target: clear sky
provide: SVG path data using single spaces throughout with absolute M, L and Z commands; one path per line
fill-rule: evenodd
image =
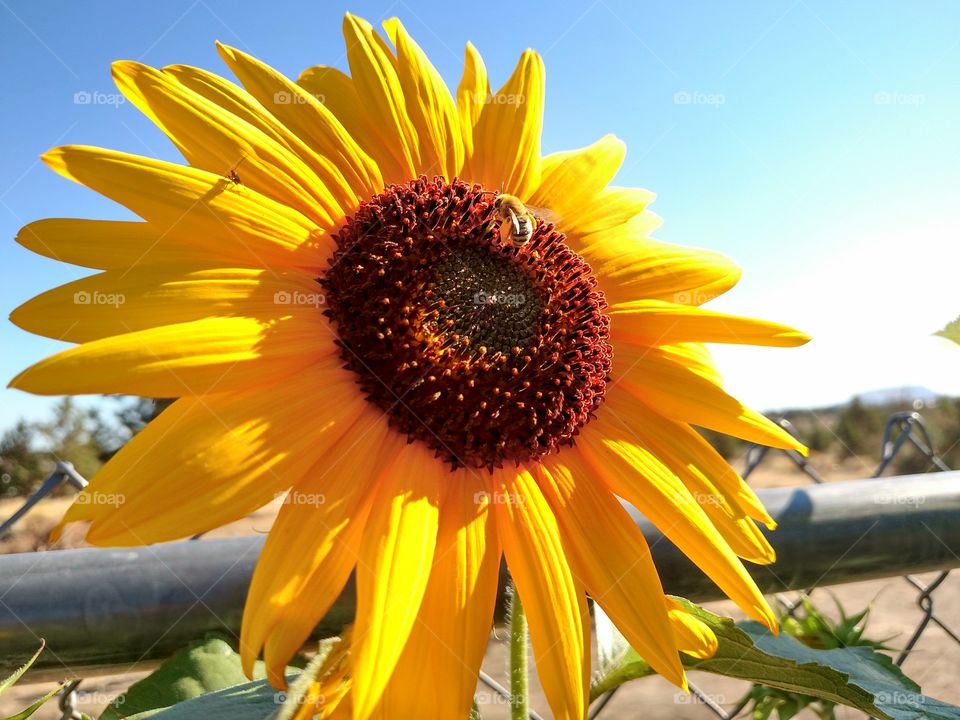
M 717 357 L 731 390 L 761 408 L 831 403 L 871 389 L 915 385 L 960 395 L 960 354 L 929 334 L 960 313 L 957 277 L 960 236 L 960 2 L 835 2 L 815 0 L 759 0 L 755 2 L 640 2 L 633 0 L 502 2 L 268 2 L 190 0 L 155 3 L 0 0 L 0 143 L 0 305 L 5 313 L 38 292 L 89 272 L 29 254 L 11 240 L 22 224 L 46 216 L 127 218 L 127 211 L 47 170 L 36 158 L 49 147 L 67 143 L 95 144 L 178 161 L 171 144 L 128 103 L 117 102 L 108 67 L 115 59 L 136 59 L 158 66 L 185 62 L 227 74 L 214 48 L 217 39 L 254 54 L 292 77 L 313 63 L 346 67 L 340 28 L 344 10 L 376 22 L 399 15 L 453 88 L 459 79 L 467 39 L 483 52 L 494 87 L 503 82 L 525 46 L 542 52 L 548 69 L 544 152 L 582 146 L 610 131 L 625 139 L 630 151 L 616 183 L 646 187 L 659 193 L 654 209 L 666 219 L 660 239 L 724 251 L 745 268 L 742 283 L 713 307 L 794 323 L 816 338 L 802 350 L 718 348 Z M 0 376 L 6 381 L 25 366 L 64 346 L 23 332 L 5 321 L 0 323 Z M 0 429 L 19 416 L 42 417 L 52 401 L 0 389 Z

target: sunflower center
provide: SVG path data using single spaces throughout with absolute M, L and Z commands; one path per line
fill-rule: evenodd
M 326 291 L 328 316 L 335 322 L 344 366 L 353 371 L 368 400 L 388 414 L 391 425 L 411 438 L 426 443 L 454 467 L 489 468 L 535 460 L 564 445 L 568 446 L 602 401 L 612 361 L 606 304 L 588 265 L 566 245 L 564 234 L 539 221 L 530 241 L 519 245 L 501 240 L 501 216 L 494 207 L 495 194 L 462 182 L 420 178 L 404 185 L 395 185 L 360 206 L 335 237 L 336 249 L 320 281 Z
M 490 352 L 509 353 L 515 347 L 525 347 L 535 340 L 543 310 L 542 298 L 538 289 L 529 276 L 508 259 L 477 248 L 469 248 L 437 263 L 434 271 L 432 292 L 434 317 L 427 321 L 437 334 L 465 350 L 472 346 L 477 348 L 484 347 Z

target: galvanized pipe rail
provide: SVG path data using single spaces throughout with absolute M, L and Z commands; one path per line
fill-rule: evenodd
M 48 643 L 39 668 L 49 675 L 89 674 L 98 668 L 135 665 L 166 656 L 210 630 L 237 634 L 246 590 L 264 537 L 178 542 L 133 549 L 80 549 L 0 556 L 0 673 L 34 652 L 41 637 Z M 763 592 L 768 593 L 960 567 L 960 471 L 764 490 L 759 493 L 780 528 L 769 536 L 779 556 L 776 565 L 750 568 Z M 720 591 L 644 518 L 635 518 L 649 541 L 666 590 L 701 602 L 721 598 Z M 354 589 L 349 586 L 322 622 L 319 633 L 335 634 L 351 619 L 354 608 Z

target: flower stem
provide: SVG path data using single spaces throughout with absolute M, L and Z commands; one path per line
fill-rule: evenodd
M 529 684 L 528 661 L 528 636 L 527 619 L 518 593 L 514 585 L 512 596 L 510 618 L 510 680 L 511 702 L 511 720 L 529 720 Z

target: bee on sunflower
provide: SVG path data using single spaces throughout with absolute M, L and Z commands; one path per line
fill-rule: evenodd
M 185 166 L 94 147 L 62 146 L 42 156 L 53 170 L 122 204 L 141 220 L 44 219 L 25 226 L 16 239 L 36 253 L 101 271 L 38 296 L 13 312 L 11 320 L 28 331 L 78 344 L 23 371 L 10 385 L 39 394 L 118 393 L 178 399 L 109 461 L 83 493 L 121 493 L 119 507 L 76 502 L 60 523 L 88 522 L 88 542 L 106 547 L 181 539 L 232 522 L 288 492 L 254 574 L 243 619 L 240 649 L 248 672 L 262 653 L 273 684 L 284 686 L 284 668 L 355 572 L 358 609 L 342 676 L 349 685 L 323 711 L 353 718 L 467 718 L 491 625 L 502 556 L 526 610 L 539 676 L 556 718 L 585 718 L 589 673 L 589 594 L 658 673 L 686 688 L 679 652 L 709 657 L 717 643 L 709 629 L 665 596 L 645 541 L 618 497 L 635 505 L 752 617 L 774 630 L 775 618 L 741 562 L 770 563 L 774 554 L 757 525 L 775 526 L 753 492 L 694 429 L 695 425 L 775 447 L 803 450 L 794 438 L 726 393 L 704 342 L 797 347 L 809 338 L 781 324 L 717 313 L 700 306 L 736 284 L 740 270 L 718 253 L 675 246 L 650 238 L 659 223 L 646 190 L 611 186 L 626 147 L 610 134 L 584 149 L 541 155 L 545 66 L 529 49 L 503 87 L 493 94 L 480 54 L 468 43 L 464 71 L 455 96 L 398 20 L 384 23 L 386 39 L 363 20 L 347 14 L 343 24 L 350 74 L 318 65 L 293 81 L 236 48 L 217 46 L 240 86 L 199 68 L 119 62 L 112 69 L 120 91 L 166 133 L 187 160 Z M 124 297 L 118 305 L 74 302 L 77 292 Z

